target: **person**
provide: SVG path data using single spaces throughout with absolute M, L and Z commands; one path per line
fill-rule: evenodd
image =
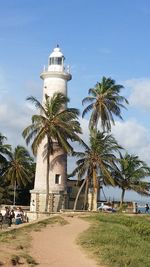
M 15 215 L 15 224 L 17 225 L 22 224 L 23 220 L 23 212 L 21 208 L 22 207 L 17 207 L 17 209 Z
M 9 207 L 5 207 L 6 212 L 4 216 L 5 222 L 7 225 L 8 223 L 8 227 L 11 227 L 12 222 L 11 218 L 10 209 Z
M 23 218 L 24 214 L 23 210 L 20 206 L 19 209 L 19 210 L 21 217 L 23 223 Z
M 136 202 L 133 202 L 133 213 L 137 214 L 138 212 L 138 206 Z
M 149 205 L 147 203 L 145 206 L 145 213 L 149 213 Z
M 2 230 L 3 219 L 3 216 L 1 212 L 0 213 L 0 226 Z
M 24 223 L 28 222 L 28 218 L 27 213 L 25 210 L 23 213 L 23 221 Z
M 17 207 L 17 209 L 15 213 L 15 224 L 17 224 L 17 225 L 22 223 L 23 221 L 23 209 L 22 211 L 21 207 Z
M 137 215 L 138 211 L 138 205 L 139 204 L 135 203 L 135 212 Z
M 22 218 L 20 213 L 19 212 L 16 216 L 15 223 L 17 225 L 22 224 Z
M 10 212 L 11 223 L 15 223 L 15 213 L 13 208 Z

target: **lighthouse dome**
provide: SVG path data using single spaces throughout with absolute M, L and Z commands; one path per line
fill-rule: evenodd
M 54 57 L 52 58 L 57 57 L 55 58 L 60 57 L 64 57 L 59 47 L 57 45 L 56 49 L 55 47 L 53 51 L 50 55 L 50 58 Z

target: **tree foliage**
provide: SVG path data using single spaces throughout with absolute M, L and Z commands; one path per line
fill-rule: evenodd
M 101 82 L 97 83 L 94 88 L 90 88 L 88 92 L 89 96 L 84 98 L 82 102 L 84 104 L 82 105 L 88 104 L 86 108 L 84 110 L 82 115 L 83 117 L 87 114 L 85 113 L 91 112 L 91 114 L 89 122 L 89 127 L 90 129 L 97 128 L 97 126 L 100 119 L 102 130 L 106 132 L 112 131 L 111 130 L 111 124 L 115 124 L 114 116 L 118 117 L 122 120 L 121 109 L 125 108 L 124 103 L 128 104 L 128 100 L 123 96 L 120 95 L 120 92 L 123 87 L 122 85 L 117 85 L 113 79 L 109 78 L 103 77 Z
M 114 180 L 111 174 L 112 167 L 116 159 L 116 155 L 115 155 L 121 147 L 120 147 L 115 139 L 112 135 L 107 135 L 98 131 L 94 130 L 91 135 L 90 138 L 90 146 L 86 145 L 85 147 L 85 151 L 83 152 L 77 152 L 72 155 L 79 157 L 79 158 L 76 163 L 77 167 L 74 170 L 70 176 L 73 176 L 77 174 L 78 178 L 83 178 L 81 177 L 87 176 L 89 181 L 89 186 L 94 189 L 95 193 L 97 189 L 98 177 L 100 183 L 100 177 L 104 184 L 110 184 L 114 186 L 115 184 Z M 94 207 L 94 203 L 92 203 L 93 208 Z M 98 201 L 97 200 L 95 196 L 95 201 Z
M 145 180 L 144 179 L 149 176 L 150 176 L 150 169 L 144 161 L 140 160 L 138 156 L 136 155 L 131 155 L 127 153 L 123 156 L 120 152 L 120 157 L 113 173 L 113 175 L 117 185 L 122 189 L 121 203 L 123 203 L 124 199 L 124 195 L 126 190 L 132 190 L 142 195 L 150 195 L 149 188 L 150 190 L 150 183 Z

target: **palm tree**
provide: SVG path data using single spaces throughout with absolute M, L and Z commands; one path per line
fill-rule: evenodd
M 85 152 L 74 152 L 73 155 L 78 157 L 80 158 L 76 161 L 77 166 L 74 170 L 70 176 L 74 176 L 77 174 L 80 179 L 86 175 L 85 182 L 89 183 L 89 186 L 93 188 L 92 201 L 91 205 L 91 209 L 96 210 L 97 210 L 97 183 L 98 177 L 103 177 L 103 182 L 108 183 L 114 185 L 114 180 L 111 175 L 111 171 L 113 163 L 114 162 L 116 157 L 114 153 L 119 152 L 117 151 L 121 148 L 117 143 L 115 139 L 114 139 L 112 135 L 105 135 L 105 134 L 98 131 L 98 133 L 94 130 L 90 137 L 90 146 L 85 145 Z M 74 209 L 76 208 L 75 206 Z
M 30 189 L 31 191 L 34 187 L 35 174 L 36 164 L 34 161 L 33 163 L 31 163 L 29 167 L 30 175 L 30 180 L 28 184 L 27 182 L 27 185 L 23 187 L 18 186 L 17 189 L 17 200 L 20 205 L 25 205 L 29 206 L 30 204 Z M 23 198 L 22 199 L 22 194 L 25 197 Z
M 5 165 L 7 162 L 7 157 L 11 148 L 11 146 L 7 144 L 5 144 L 5 141 L 8 139 L 0 133 L 0 174 L 1 176 L 4 169 Z
M 122 189 L 121 200 L 120 205 L 122 205 L 124 200 L 125 192 L 127 190 L 132 190 L 142 195 L 150 195 L 149 188 L 150 190 L 150 185 L 147 181 L 143 181 L 143 179 L 149 176 L 150 176 L 150 169 L 146 164 L 144 161 L 140 160 L 138 156 L 134 155 L 130 155 L 127 153 L 123 156 L 120 152 L 120 157 L 113 173 L 116 184 Z
M 13 188 L 9 181 L 2 176 L 0 176 L 0 204 L 3 204 L 4 203 L 9 205 L 12 204 L 13 194 L 12 192 Z
M 6 169 L 4 174 L 3 176 L 9 180 L 13 186 L 14 190 L 14 199 L 13 203 L 15 206 L 16 198 L 16 189 L 17 185 L 21 186 L 25 186 L 29 181 L 30 183 L 31 169 L 31 164 L 33 163 L 33 159 L 30 155 L 28 151 L 23 146 L 19 146 L 19 145 L 13 150 L 15 151 L 10 151 L 8 161 L 5 169 Z
M 26 140 L 27 144 L 33 140 L 32 145 L 32 150 L 34 155 L 37 155 L 37 150 L 42 141 L 45 139 L 47 144 L 46 149 L 47 168 L 46 181 L 46 200 L 45 211 L 49 210 L 48 209 L 49 185 L 50 156 L 54 153 L 56 145 L 64 150 L 65 153 L 72 153 L 73 149 L 71 145 L 69 144 L 68 140 L 82 142 L 78 134 L 81 134 L 81 130 L 80 123 L 77 121 L 79 113 L 78 109 L 72 108 L 65 108 L 69 100 L 68 98 L 61 93 L 55 93 L 51 98 L 45 94 L 45 100 L 43 106 L 36 98 L 32 97 L 26 99 L 33 103 L 40 112 L 40 115 L 32 115 L 32 124 L 27 127 L 23 132 L 23 136 Z
M 94 129 L 92 128 L 97 128 L 97 125 L 100 119 L 101 123 L 102 129 L 105 133 L 111 131 L 111 124 L 115 124 L 114 117 L 114 115 L 122 119 L 121 112 L 121 108 L 125 108 L 124 104 L 123 106 L 124 101 L 127 105 L 129 103 L 128 102 L 126 98 L 122 96 L 119 95 L 120 91 L 124 88 L 122 85 L 118 85 L 114 83 L 116 82 L 110 78 L 103 77 L 101 82 L 98 82 L 94 88 L 90 88 L 88 92 L 89 96 L 83 99 L 82 104 L 89 104 L 84 110 L 82 116 L 83 117 L 85 116 L 87 112 L 92 111 L 89 123 L 89 128 Z

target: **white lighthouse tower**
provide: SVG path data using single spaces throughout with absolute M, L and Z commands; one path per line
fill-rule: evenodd
M 50 162 L 51 168 L 49 172 L 49 193 L 48 212 L 55 212 L 65 207 L 66 196 L 67 176 L 67 157 L 63 150 L 57 148 L 55 152 L 50 158 Z M 44 95 L 46 94 L 51 97 L 52 97 L 55 92 L 60 92 L 67 96 L 67 83 L 72 77 L 68 70 L 65 70 L 64 63 L 64 57 L 58 45 L 50 55 L 48 63 L 48 68 L 43 71 L 40 76 L 44 83 L 43 86 L 43 105 L 45 100 Z M 47 167 L 46 160 L 43 155 L 45 144 L 46 146 L 46 138 L 40 145 L 38 149 L 37 156 L 36 171 L 34 188 L 31 192 L 31 196 L 30 211 L 35 212 L 45 212 L 46 194 L 46 169 Z

